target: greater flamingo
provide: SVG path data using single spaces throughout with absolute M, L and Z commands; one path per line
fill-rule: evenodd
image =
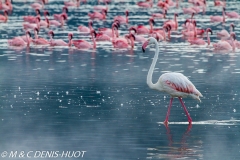
M 76 2 L 69 1 L 65 1 L 64 4 L 65 6 L 70 7 L 79 7 L 80 5 L 80 0 L 76 0 Z
M 62 16 L 63 14 L 66 20 L 68 18 L 67 13 L 68 13 L 68 9 L 65 5 L 62 9 L 62 13 L 58 14 L 53 14 L 54 19 L 60 21 L 61 21 L 61 20 L 63 16 Z
M 164 22 L 164 26 L 169 25 L 170 25 L 173 30 L 177 30 L 178 28 L 178 21 L 177 20 L 178 14 L 175 13 L 174 16 L 174 20 L 169 20 Z
M 152 33 L 153 29 L 153 25 L 155 22 L 153 18 L 151 18 L 153 17 L 149 18 L 149 21 L 150 29 L 147 27 L 143 25 L 139 25 L 136 27 L 130 27 L 129 31 L 130 30 L 134 28 L 137 34 L 148 34 Z
M 167 10 L 164 10 L 163 14 L 159 13 L 153 13 L 151 16 L 158 19 L 166 18 Z
M 25 30 L 29 29 L 33 29 L 37 28 L 40 29 L 40 21 L 41 21 L 40 17 L 36 17 L 36 23 L 25 23 L 24 22 L 23 27 Z
M 152 37 L 151 37 L 142 45 L 142 49 L 144 53 L 146 47 L 151 44 L 155 44 L 155 55 L 153 59 L 152 63 L 148 72 L 147 79 L 147 83 L 150 88 L 153 89 L 160 91 L 167 92 L 171 97 L 169 105 L 168 110 L 164 124 L 168 124 L 168 121 L 172 104 L 173 98 L 177 96 L 179 100 L 182 105 L 185 112 L 188 118 L 189 125 L 191 122 L 192 124 L 192 118 L 191 118 L 183 101 L 182 100 L 183 97 L 185 97 L 189 96 L 196 100 L 200 101 L 200 97 L 202 97 L 202 94 L 197 90 L 193 84 L 187 77 L 180 73 L 172 72 L 162 74 L 157 82 L 158 83 L 153 84 L 152 79 L 153 72 L 157 61 L 159 52 L 159 48 L 158 43 L 156 39 Z
M 139 7 L 150 8 L 153 6 L 153 1 L 151 0 L 145 0 L 147 1 L 137 2 L 137 4 Z
M 126 35 L 123 37 L 117 38 L 112 40 L 112 44 L 114 48 L 120 48 L 118 49 L 124 48 L 122 49 L 130 48 L 128 47 L 134 48 L 134 44 L 135 36 L 132 34 L 128 34 L 130 35 Z
M 34 9 L 43 9 L 46 2 L 44 1 L 46 0 L 41 0 L 41 2 L 40 0 L 41 4 L 39 3 L 35 3 L 31 4 L 31 7 Z
M 36 16 L 23 16 L 23 20 L 26 22 L 32 23 L 36 23 L 36 17 L 40 17 L 41 15 L 40 14 L 40 10 L 39 9 L 35 9 Z
M 229 17 L 227 18 L 240 18 L 240 16 L 237 12 L 233 11 L 229 12 L 224 13 Z

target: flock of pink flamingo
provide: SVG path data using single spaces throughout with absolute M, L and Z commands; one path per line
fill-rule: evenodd
M 174 96 L 177 97 L 182 105 L 188 119 L 189 124 L 191 124 L 192 120 L 182 99 L 184 97 L 189 96 L 199 101 L 202 95 L 188 78 L 181 73 L 171 72 L 162 74 L 155 84 L 152 81 L 153 72 L 158 58 L 159 50 L 159 41 L 163 41 L 170 40 L 172 32 L 178 32 L 188 41 L 190 45 L 205 45 L 216 50 L 221 50 L 234 51 L 235 49 L 240 47 L 239 43 L 236 39 L 236 35 L 234 31 L 235 25 L 231 22 L 229 32 L 224 29 L 221 31 L 214 33 L 220 40 L 217 42 L 211 44 L 209 33 L 214 34 L 211 28 L 202 29 L 197 27 L 197 20 L 193 17 L 201 12 L 205 15 L 208 5 L 206 0 L 188 0 L 191 7 L 181 9 L 183 14 L 189 14 L 192 16 L 181 25 L 182 29 L 180 32 L 178 20 L 179 13 L 175 13 L 173 19 L 164 21 L 161 28 L 155 28 L 155 19 L 165 19 L 167 14 L 171 8 L 178 7 L 180 6 L 179 1 L 165 0 L 160 0 L 155 5 L 153 1 L 154 0 L 148 0 L 136 3 L 139 7 L 146 8 L 150 8 L 156 5 L 163 12 L 161 13 L 152 13 L 148 20 L 150 26 L 147 26 L 140 24 L 133 26 L 129 26 L 131 11 L 125 10 L 125 16 L 115 16 L 112 21 L 112 24 L 110 28 L 100 28 L 96 31 L 93 26 L 95 20 L 101 21 L 106 19 L 108 11 L 109 11 L 108 4 L 113 2 L 109 0 L 99 0 L 99 3 L 104 3 L 105 5 L 94 6 L 94 12 L 88 13 L 89 19 L 88 26 L 81 26 L 77 27 L 80 33 L 86 33 L 90 35 L 92 42 L 89 42 L 83 39 L 73 39 L 73 33 L 68 33 L 68 42 L 66 42 L 61 39 L 54 39 L 54 30 L 49 30 L 48 32 L 49 40 L 39 37 L 38 34 L 39 30 L 43 27 L 49 27 L 50 25 L 61 26 L 65 25 L 68 17 L 68 7 L 79 7 L 82 3 L 87 3 L 87 2 L 78 0 L 65 2 L 61 14 L 54 14 L 53 16 L 54 20 L 49 20 L 49 12 L 43 8 L 47 4 L 47 0 L 42 0 L 39 2 L 34 3 L 30 6 L 36 11 L 36 16 L 24 16 L 23 28 L 25 31 L 25 35 L 12 38 L 7 43 L 12 46 L 30 46 L 30 44 L 39 45 L 62 46 L 72 47 L 73 44 L 76 49 L 96 49 L 96 43 L 100 41 L 111 41 L 113 48 L 134 48 L 135 43 L 141 43 L 143 52 L 148 45 L 153 44 L 155 45 L 155 55 L 147 76 L 147 83 L 150 88 L 168 93 L 171 97 L 166 118 L 164 122 L 167 126 Z M 236 11 L 226 12 L 226 1 L 214 0 L 214 6 L 222 8 L 222 15 L 209 16 L 209 22 L 226 24 L 226 18 L 240 18 Z M 1 6 L 4 11 L 4 15 L 1 15 L 0 18 L 3 22 L 7 22 L 8 18 L 8 11 L 13 8 L 10 0 L 6 0 L 5 3 L 1 3 Z M 118 31 L 121 25 L 128 25 L 128 34 L 121 36 Z M 44 21 L 39 13 L 43 11 L 45 20 Z M 35 38 L 31 38 L 31 31 L 34 31 Z M 204 40 L 204 35 L 206 35 L 207 40 Z
M 129 15 L 131 15 L 131 11 L 125 10 L 125 16 L 114 16 L 111 27 L 109 28 L 102 28 L 94 29 L 93 25 L 95 21 L 102 21 L 108 19 L 109 3 L 115 3 L 110 0 L 98 0 L 99 5 L 93 6 L 93 11 L 88 13 L 89 19 L 88 26 L 79 25 L 77 28 L 80 34 L 84 33 L 89 35 L 91 42 L 83 39 L 74 39 L 75 37 L 72 32 L 68 34 L 68 38 L 69 42 L 65 42 L 61 40 L 54 39 L 54 31 L 50 29 L 44 37 L 49 36 L 48 39 L 41 38 L 38 34 L 42 28 L 56 27 L 60 27 L 67 25 L 68 15 L 68 8 L 73 7 L 78 8 L 83 6 L 88 2 L 85 0 L 73 0 L 64 2 L 62 9 L 62 13 L 58 14 L 53 14 L 51 19 L 49 12 L 45 9 L 48 4 L 48 0 L 38 0 L 30 5 L 35 12 L 35 15 L 25 16 L 22 17 L 23 21 L 23 28 L 25 32 L 25 36 L 19 36 L 8 40 L 8 44 L 11 46 L 30 46 L 30 44 L 37 45 L 64 46 L 72 47 L 72 45 L 79 49 L 94 49 L 99 41 L 107 41 L 111 42 L 114 48 L 133 48 L 138 43 L 143 43 L 147 37 L 153 37 L 160 41 L 170 40 L 172 32 L 177 32 L 188 41 L 190 45 L 203 45 L 212 46 L 213 49 L 218 50 L 229 50 L 233 51 L 237 48 L 240 48 L 240 43 L 236 39 L 236 35 L 234 32 L 234 24 L 231 23 L 229 31 L 225 30 L 215 33 L 213 32 L 211 28 L 202 29 L 197 27 L 197 21 L 194 16 L 201 13 L 205 15 L 208 5 L 207 0 L 188 0 L 189 6 L 191 7 L 182 8 L 182 13 L 191 15 L 190 19 L 186 19 L 184 23 L 179 26 L 178 17 L 180 13 L 175 13 L 173 19 L 165 20 L 162 25 L 163 26 L 155 29 L 155 21 L 158 19 L 165 19 L 172 16 L 168 14 L 171 9 L 178 8 L 181 6 L 179 1 L 167 0 L 160 0 L 156 3 L 151 0 L 142 1 L 136 3 L 137 6 L 146 9 L 156 6 L 160 12 L 152 13 L 148 20 L 149 25 L 137 24 L 139 25 L 130 26 L 131 19 L 129 19 Z M 211 16 L 209 16 L 209 23 L 221 23 L 225 24 L 227 19 L 235 18 L 239 19 L 240 17 L 236 11 L 226 12 L 226 1 L 215 0 L 214 3 L 215 7 L 222 7 L 222 14 Z M 8 19 L 8 14 L 12 11 L 14 7 L 11 2 L 11 0 L 6 0 L 0 3 L 0 9 L 3 10 L 4 14 L 0 16 L 0 21 L 7 23 Z M 122 36 L 118 33 L 121 25 L 127 26 L 128 33 Z M 215 43 L 211 43 L 209 33 L 217 35 L 220 40 Z M 31 32 L 33 32 L 35 36 L 31 38 Z M 206 34 L 207 40 L 203 40 Z M 43 12 L 43 18 L 41 15 Z M 105 5 L 100 5 L 102 3 Z

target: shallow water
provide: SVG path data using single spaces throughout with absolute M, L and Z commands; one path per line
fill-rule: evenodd
M 1 156 L 7 155 L 5 159 L 54 159 L 102 159 L 106 160 L 121 159 L 214 159 L 240 159 L 240 144 L 239 133 L 240 119 L 239 108 L 240 100 L 239 96 L 240 88 L 240 53 L 238 49 L 234 52 L 221 52 L 215 51 L 210 47 L 201 47 L 191 46 L 180 36 L 180 32 L 174 32 L 170 41 L 166 42 L 160 42 L 160 55 L 153 76 L 153 81 L 156 82 L 159 76 L 163 73 L 170 71 L 180 72 L 187 76 L 204 96 L 201 103 L 189 98 L 183 98 L 194 123 L 190 127 L 178 99 L 174 99 L 168 127 L 163 125 L 170 97 L 166 94 L 149 89 L 146 83 L 146 76 L 154 55 L 154 48 L 148 48 L 144 54 L 141 50 L 141 44 L 136 44 L 135 50 L 118 50 L 112 48 L 111 43 L 105 42 L 97 43 L 97 50 L 85 50 L 69 49 L 65 47 L 38 47 L 33 45 L 29 48 L 15 48 L 7 46 L 7 39 L 23 34 L 21 16 L 35 13 L 28 5 L 34 1 L 22 2 L 13 2 L 14 8 L 13 12 L 10 16 L 8 23 L 0 25 L 1 37 L 0 60 L 1 64 L 0 93 L 1 144 L 0 148 Z M 141 23 L 147 24 L 150 13 L 158 9 L 140 9 L 135 5 L 136 1 L 129 2 L 114 2 L 109 5 L 110 12 L 106 21 L 94 21 L 94 29 L 103 26 L 110 27 L 113 16 L 120 14 L 124 15 L 123 11 L 127 7 L 130 12 L 130 22 L 129 26 Z M 70 9 L 69 16 L 70 18 L 64 28 L 52 28 L 56 33 L 56 38 L 67 40 L 67 33 L 72 32 L 76 35 L 76 39 L 80 37 L 88 39 L 87 35 L 80 35 L 77 30 L 77 26 L 81 24 L 87 25 L 88 18 L 87 14 L 96 3 L 91 0 L 86 4 L 77 9 Z M 209 14 L 221 14 L 221 8 L 213 6 L 213 2 L 209 2 L 206 15 L 196 15 L 196 19 L 199 19 L 199 26 L 203 28 L 211 27 L 214 33 L 211 37 L 212 41 L 217 42 L 216 33 L 223 28 L 221 24 L 209 23 Z M 61 12 L 63 1 L 51 1 L 45 8 L 52 12 Z M 237 2 L 233 1 L 228 4 L 228 8 L 237 11 Z M 181 13 L 181 8 L 174 10 L 169 10 L 168 17 L 172 18 L 174 12 Z M 179 14 L 179 23 L 182 24 L 188 15 Z M 49 29 L 40 29 L 40 35 L 47 38 L 46 34 Z M 127 26 L 123 25 L 120 29 L 121 34 L 127 33 Z M 235 31 L 238 36 L 239 31 L 238 22 L 235 22 Z M 164 20 L 157 20 L 155 25 L 160 27 Z M 225 25 L 227 29 L 230 23 L 236 21 L 228 19 Z M 187 2 L 183 2 L 180 7 L 189 6 Z

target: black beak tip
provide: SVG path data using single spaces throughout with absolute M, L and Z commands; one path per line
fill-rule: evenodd
M 142 51 L 144 54 L 145 50 L 142 46 Z

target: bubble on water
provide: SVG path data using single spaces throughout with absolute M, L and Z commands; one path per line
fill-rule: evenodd
M 200 108 L 200 107 L 197 103 L 196 108 Z
M 66 91 L 66 95 L 70 94 L 68 93 L 70 92 Z
M 14 98 L 16 98 L 16 95 L 14 95 Z
M 236 109 L 233 109 L 233 112 L 236 112 Z
M 98 94 L 102 93 L 100 91 L 96 91 L 97 95 Z

